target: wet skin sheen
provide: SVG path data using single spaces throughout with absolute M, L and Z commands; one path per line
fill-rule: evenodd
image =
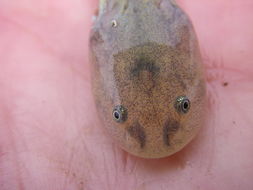
M 204 122 L 206 103 L 206 94 L 200 54 L 198 44 L 193 27 L 187 16 L 175 3 L 170 0 L 103 0 L 101 4 L 99 13 L 91 31 L 90 42 L 90 51 L 92 74 L 92 87 L 98 113 L 103 125 L 119 146 L 128 152 L 140 157 L 151 158 L 158 158 L 170 155 L 180 150 L 194 138 Z M 190 101 L 189 110 L 185 113 L 176 108 L 178 97 L 185 97 Z M 113 110 L 123 108 L 123 118 L 117 122 L 114 117 Z

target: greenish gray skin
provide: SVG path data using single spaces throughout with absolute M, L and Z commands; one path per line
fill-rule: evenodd
M 92 88 L 99 117 L 112 138 L 126 151 L 137 156 L 148 158 L 159 158 L 168 156 L 180 150 L 194 138 L 205 121 L 206 91 L 199 48 L 195 33 L 191 23 L 185 13 L 173 2 L 169 0 L 109 0 L 101 2 L 100 12 L 92 28 L 90 39 L 90 48 Z M 178 104 L 179 97 L 187 97 L 190 102 L 189 110 L 185 112 L 180 110 Z M 124 120 L 117 121 L 113 116 L 112 111 L 119 108 L 122 110 Z

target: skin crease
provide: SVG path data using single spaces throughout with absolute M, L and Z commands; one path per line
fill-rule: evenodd
M 88 35 L 91 23 L 91 17 L 97 5 L 94 1 L 38 1 L 14 1 L 0 1 L 0 53 L 1 57 L 0 86 L 0 189 L 60 189 L 134 189 L 138 190 L 161 189 L 199 189 L 248 190 L 253 189 L 252 177 L 253 173 L 253 137 L 252 120 L 253 106 L 252 100 L 253 92 L 253 67 L 252 63 L 253 55 L 253 28 L 251 24 L 253 15 L 253 2 L 249 0 L 240 1 L 234 0 L 211 1 L 207 0 L 178 0 L 179 5 L 188 13 L 195 27 L 198 36 L 206 70 L 208 95 L 209 119 L 207 125 L 203 127 L 196 139 L 179 153 L 167 158 L 155 160 L 147 160 L 134 157 L 124 152 L 115 144 L 111 140 L 102 129 L 96 115 L 90 90 L 88 55 Z

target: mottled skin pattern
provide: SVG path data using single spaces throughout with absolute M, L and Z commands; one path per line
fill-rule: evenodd
M 190 21 L 180 8 L 173 2 L 169 0 L 114 0 L 112 1 L 107 1 L 102 7 L 92 29 L 90 40 L 90 45 L 92 72 L 92 81 L 93 91 L 97 107 L 98 113 L 104 127 L 108 130 L 110 134 L 122 148 L 131 153 L 138 156 L 148 158 L 158 158 L 170 155 L 178 151 L 188 144 L 197 133 L 200 127 L 204 125 L 205 117 L 206 100 L 205 83 L 202 70 L 199 49 L 193 28 Z M 191 102 L 191 107 L 188 113 L 179 113 L 174 106 L 178 96 L 187 96 Z M 112 116 L 112 111 L 116 105 L 122 105 L 126 108 L 128 113 L 127 120 L 122 123 L 115 122 Z M 112 24 L 113 19 L 117 22 L 116 26 Z

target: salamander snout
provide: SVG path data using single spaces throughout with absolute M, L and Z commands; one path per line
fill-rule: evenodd
M 182 133 L 184 133 L 185 127 L 184 128 L 185 123 L 181 120 L 182 116 L 187 114 L 190 110 L 191 104 L 189 99 L 185 96 L 180 96 L 175 99 L 174 104 L 170 107 L 159 110 L 160 108 L 153 105 L 148 105 L 146 101 L 144 109 L 139 109 L 131 110 L 131 105 L 128 110 L 127 106 L 119 105 L 115 106 L 112 112 L 112 118 L 115 123 L 115 127 L 124 131 L 124 141 L 123 143 L 127 150 L 131 150 L 133 154 L 140 155 L 144 157 L 157 157 L 157 155 L 168 154 L 168 151 L 174 151 L 175 147 L 179 145 L 182 141 Z M 174 112 L 174 115 L 170 114 Z M 145 108 L 149 107 L 149 109 Z

